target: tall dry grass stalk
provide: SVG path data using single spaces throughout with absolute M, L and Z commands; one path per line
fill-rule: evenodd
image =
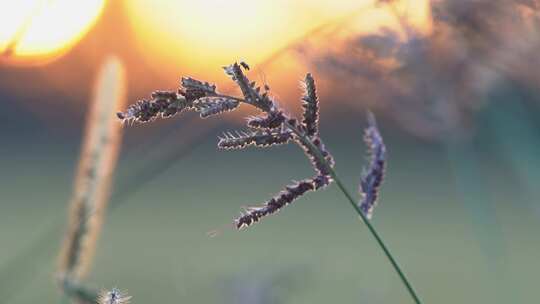
M 109 57 L 102 65 L 96 82 L 95 95 L 87 120 L 83 145 L 74 186 L 74 191 L 70 203 L 69 221 L 65 238 L 61 250 L 58 271 L 61 279 L 73 283 L 80 281 L 85 275 L 90 267 L 101 228 L 109 196 L 109 191 L 112 177 L 116 164 L 120 147 L 122 130 L 113 113 L 124 105 L 126 99 L 125 76 L 121 62 L 116 57 Z

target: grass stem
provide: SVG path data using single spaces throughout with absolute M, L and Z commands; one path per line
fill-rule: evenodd
M 317 157 L 319 158 L 321 162 L 325 163 L 330 174 L 336 183 L 339 189 L 345 196 L 350 204 L 362 220 L 391 264 L 409 293 L 416 304 L 422 304 L 412 285 L 394 257 L 375 228 L 370 221 L 362 211 L 351 194 L 344 185 L 334 169 L 328 164 L 319 149 L 301 132 L 298 129 L 287 122 L 285 122 L 288 128 L 300 138 L 302 142 L 309 146 Z
M 352 195 L 347 189 L 333 168 L 328 163 L 317 146 L 313 144 L 311 140 L 305 136 L 305 134 L 285 120 L 284 124 L 306 145 L 310 148 L 313 153 L 320 161 L 326 165 L 328 171 L 340 190 L 345 196 L 350 204 L 363 221 L 381 249 L 394 269 L 413 300 L 417 304 L 423 304 L 413 287 L 398 263 L 377 231 L 370 221 L 362 211 Z M 235 99 L 241 102 L 254 106 L 253 104 L 249 103 L 244 99 L 231 96 L 223 95 L 224 96 Z M 259 108 L 261 111 L 269 112 L 265 109 Z

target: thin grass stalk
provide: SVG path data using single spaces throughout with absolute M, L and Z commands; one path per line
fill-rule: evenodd
M 110 112 L 115 109 L 121 107 L 125 99 L 125 93 L 124 76 L 121 63 L 114 59 L 109 59 L 104 63 L 96 88 L 96 95 L 88 120 L 72 198 L 71 197 L 69 220 L 67 231 L 60 253 L 58 273 L 62 288 L 68 295 L 71 291 L 65 289 L 76 285 L 85 275 L 89 270 L 95 251 L 95 246 L 99 236 L 108 200 L 111 181 L 118 155 L 121 138 L 121 129 Z
M 405 286 L 408 292 L 413 299 L 416 304 L 422 304 L 415 290 L 398 263 L 391 253 L 389 249 L 375 228 L 371 223 L 354 199 L 350 193 L 346 188 L 334 170 L 331 167 L 329 170 L 332 177 L 338 186 L 340 190 L 345 196 L 351 205 L 361 218 L 363 222 L 366 226 L 389 261 L 398 275 L 400 279 Z
M 79 283 L 67 280 L 63 280 L 61 283 L 61 287 L 63 292 L 62 294 L 62 298 L 67 298 L 68 302 L 70 301 L 74 302 L 78 304 L 96 304 L 99 297 L 99 293 L 95 290 L 89 288 Z
M 285 121 L 285 125 L 302 140 L 302 142 L 310 147 L 320 162 L 324 163 L 328 171 L 340 190 L 347 199 L 347 200 L 362 220 L 375 240 L 398 275 L 414 302 L 418 304 L 422 303 L 415 290 L 398 263 L 391 253 L 389 249 L 375 228 L 356 202 L 354 198 L 344 185 L 344 184 L 339 177 L 333 167 L 329 165 L 319 149 L 294 126 Z

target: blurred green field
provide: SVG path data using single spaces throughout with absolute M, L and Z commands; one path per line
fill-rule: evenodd
M 291 179 L 301 179 L 313 173 L 297 147 L 277 147 L 272 150 L 218 151 L 215 147 L 215 130 L 201 143 L 179 160 L 166 163 L 168 168 L 137 189 L 129 189 L 126 196 L 115 196 L 121 204 L 107 215 L 93 270 L 86 283 L 93 288 L 117 287 L 128 290 L 136 303 L 168 302 L 235 303 L 408 303 L 408 295 L 371 237 L 334 186 L 322 192 L 309 194 L 281 212 L 244 231 L 236 232 L 227 226 L 242 206 L 256 204 L 276 193 Z M 383 129 L 389 151 L 389 166 L 380 204 L 375 213 L 374 222 L 426 303 L 529 303 L 535 300 L 540 264 L 536 261 L 540 253 L 538 191 L 520 180 L 520 173 L 490 124 L 501 113 L 509 113 L 503 108 L 485 112 L 479 127 L 480 136 L 464 144 L 446 145 L 423 142 Z M 60 298 L 53 279 L 56 254 L 62 237 L 78 152 L 77 141 L 62 142 L 62 138 L 49 137 L 31 142 L 15 142 L 4 150 L 1 158 L 2 210 L 0 217 L 0 291 L 4 303 L 57 303 Z M 343 119 L 339 125 L 331 125 L 323 135 L 338 162 L 337 169 L 351 188 L 355 188 L 364 159 L 360 120 Z M 139 127 L 129 129 L 116 180 L 116 191 L 136 175 L 146 174 L 145 166 L 156 167 L 150 159 L 163 159 L 168 152 L 175 152 L 174 133 L 165 142 L 155 146 L 133 144 Z M 535 169 L 535 142 L 518 141 L 514 145 L 522 143 L 520 159 L 531 158 L 530 169 Z M 209 237 L 206 233 L 215 229 L 223 231 L 216 237 Z M 539 176 L 540 172 L 528 170 L 529 176 Z M 181 124 L 179 134 L 188 129 Z

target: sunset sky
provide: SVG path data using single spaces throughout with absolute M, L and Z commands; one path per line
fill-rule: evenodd
M 528 86 L 537 87 L 538 73 L 525 64 L 523 58 L 534 60 L 539 36 L 534 23 L 539 13 L 519 1 L 508 6 L 495 5 L 491 10 L 475 4 L 458 5 L 450 1 L 409 0 L 375 1 L 274 0 L 270 1 L 218 0 L 189 1 L 185 0 L 142 0 L 122 1 L 88 0 L 75 3 L 67 0 L 24 0 L 0 10 L 0 90 L 17 100 L 17 104 L 49 123 L 63 118 L 57 113 L 70 113 L 79 118 L 84 114 L 80 104 L 87 104 L 92 97 L 95 75 L 107 56 L 116 56 L 126 72 L 129 101 L 145 98 L 154 89 L 176 89 L 181 76 L 189 76 L 217 83 L 225 92 L 232 89 L 231 83 L 220 67 L 242 59 L 251 64 L 251 79 L 270 85 L 272 94 L 283 103 L 291 104 L 292 112 L 300 93 L 298 82 L 306 72 L 313 72 L 323 96 L 331 96 L 332 102 L 346 102 L 359 110 L 371 109 L 387 113 L 411 132 L 430 137 L 465 123 L 461 117 L 479 108 L 486 92 L 495 86 L 502 74 Z M 428 125 L 420 120 L 433 120 L 441 126 Z M 522 37 L 518 43 L 511 38 Z
M 396 12 L 419 31 L 429 31 L 431 21 L 428 0 L 416 1 L 396 1 L 392 6 L 379 4 L 374 1 L 272 0 L 249 1 L 241 0 L 209 0 L 199 1 L 155 0 L 112 1 L 100 0 L 71 1 L 63 0 L 27 0 L 14 2 L 0 11 L 0 89 L 17 99 L 17 104 L 48 124 L 55 125 L 70 118 L 66 115 L 59 115 L 58 109 L 80 118 L 84 111 L 80 104 L 87 104 L 93 95 L 94 80 L 99 67 L 108 56 L 116 56 L 127 72 L 128 100 L 133 101 L 145 97 L 154 89 L 175 89 L 180 76 L 187 75 L 215 82 L 226 90 L 230 90 L 231 83 L 223 74 L 221 67 L 234 61 L 244 60 L 251 65 L 254 80 L 269 83 L 273 92 L 284 104 L 299 97 L 298 82 L 310 68 L 294 53 L 294 49 L 309 39 L 320 37 L 320 41 L 315 42 L 320 50 L 335 48 L 327 37 L 345 36 L 349 33 L 375 33 L 383 28 L 399 29 L 400 21 L 396 16 Z M 320 85 L 324 89 L 325 83 L 321 76 Z
M 106 0 L 88 0 L 77 2 L 58 0 L 24 0 L 11 4 L 1 11 L 0 50 L 10 62 L 22 62 L 28 64 L 39 64 L 51 57 L 58 57 L 82 39 L 99 22 L 104 10 L 120 9 L 127 17 L 138 48 L 144 49 L 150 58 L 176 64 L 183 63 L 192 68 L 206 68 L 237 57 L 238 53 L 255 63 L 263 61 L 273 53 L 323 25 L 327 25 L 353 13 L 364 31 L 374 31 L 384 26 L 389 27 L 395 26 L 397 20 L 388 9 L 369 0 L 331 2 L 318 0 L 314 1 L 260 1 L 226 0 L 180 1 L 166 0 L 150 1 L 144 0 L 122 1 L 122 5 L 106 5 Z M 425 27 L 429 22 L 427 1 L 396 1 L 394 7 L 406 15 L 408 20 L 419 27 Z M 115 29 L 122 20 L 116 20 L 108 25 L 105 35 L 115 35 Z M 197 63 L 190 60 L 194 54 L 208 59 Z

